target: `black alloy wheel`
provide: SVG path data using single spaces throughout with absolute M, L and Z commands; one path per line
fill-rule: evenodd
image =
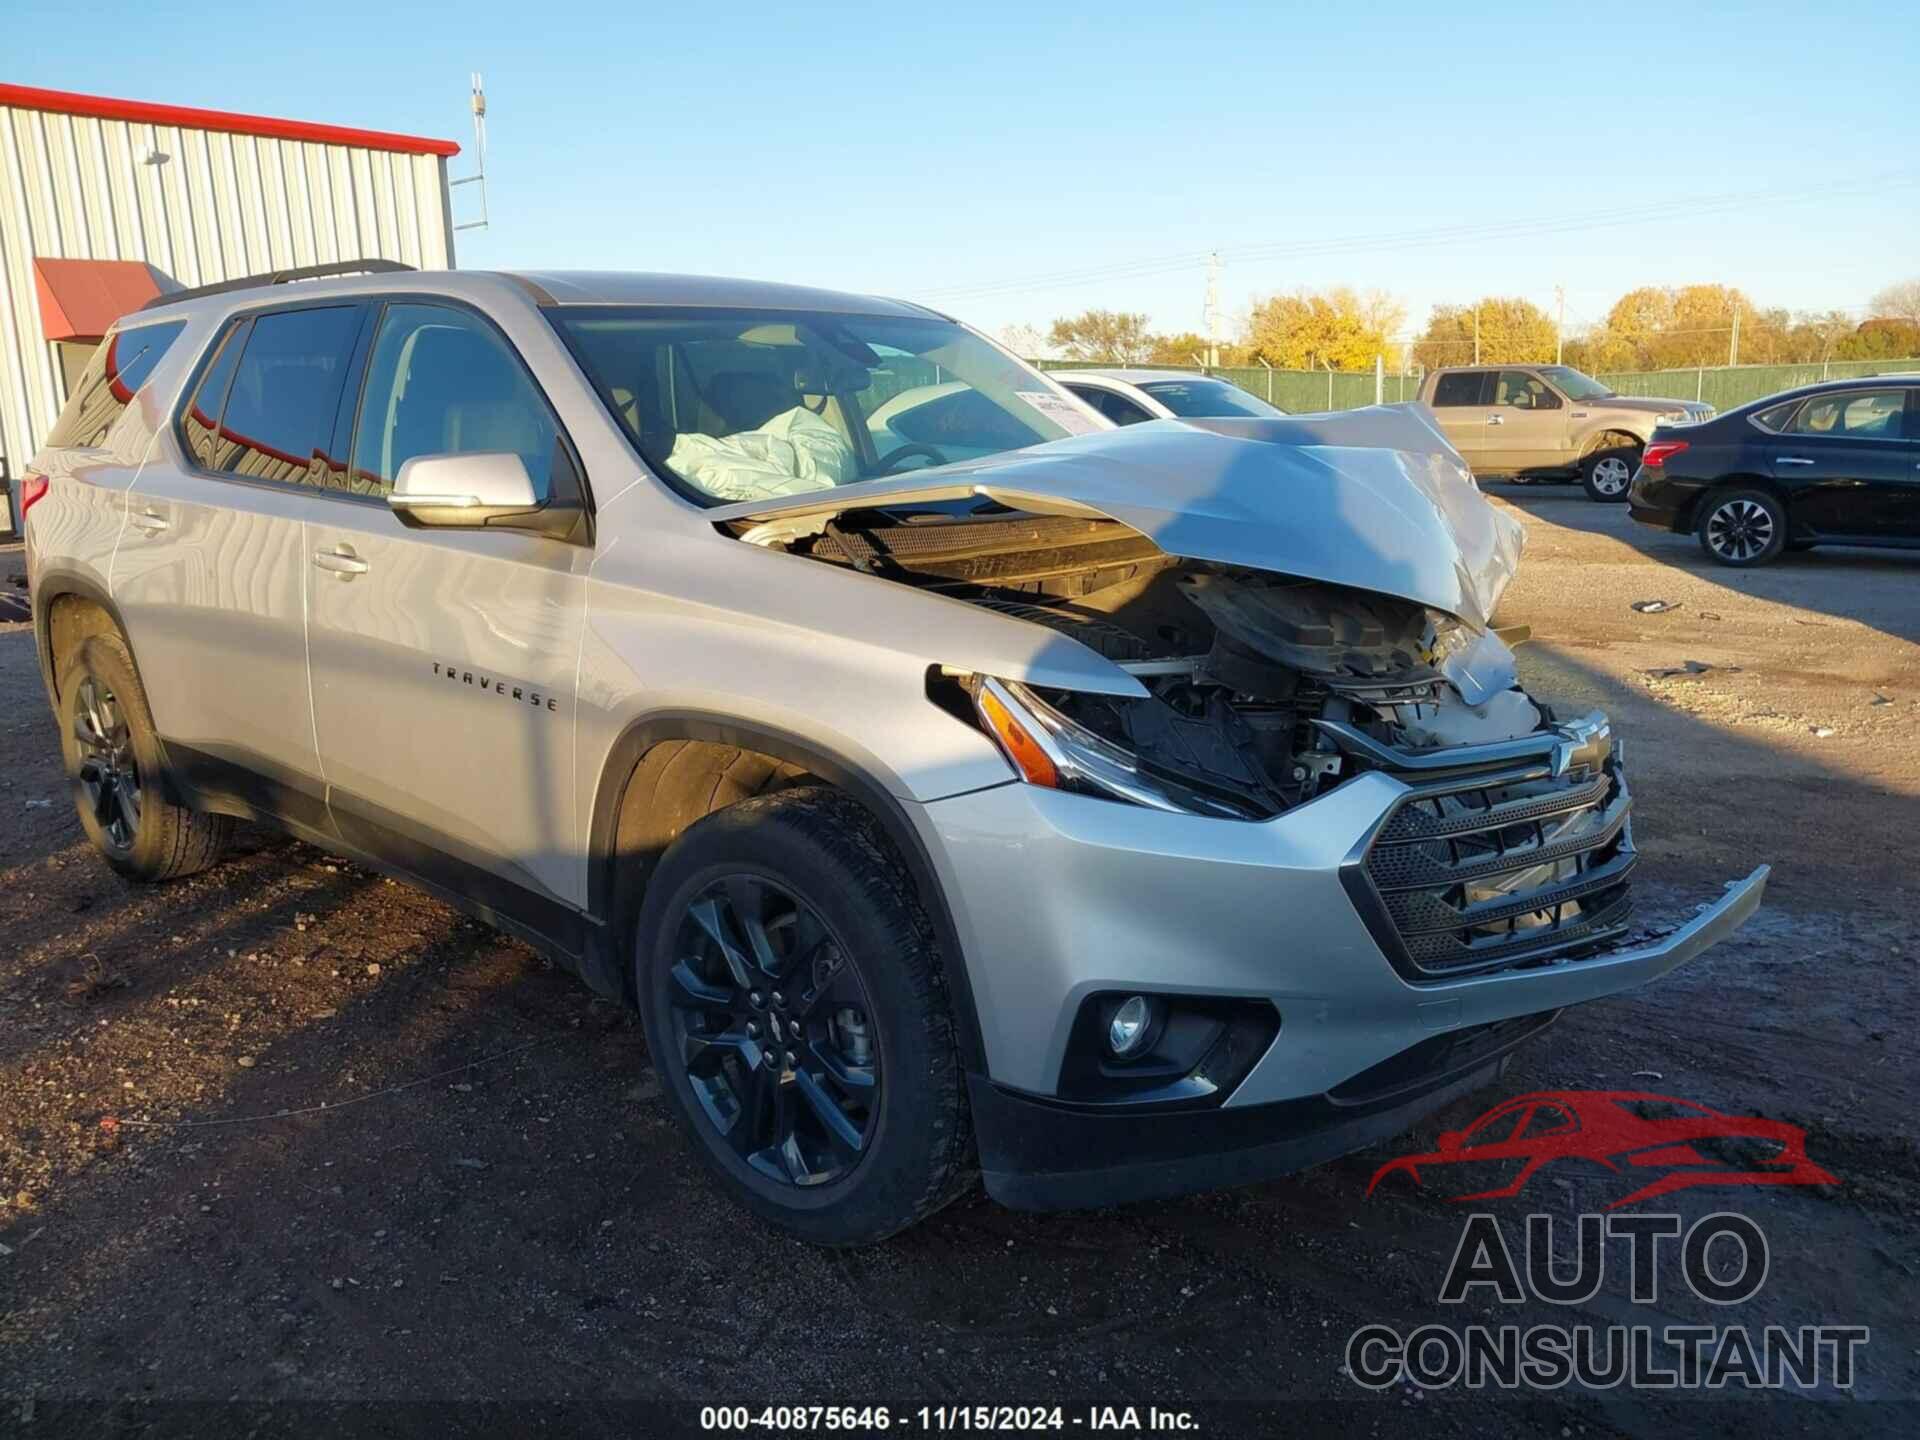
M 124 707 L 103 680 L 87 674 L 79 679 L 72 736 L 79 758 L 76 780 L 85 803 L 111 848 L 123 853 L 131 852 L 139 835 L 142 805 L 140 772 Z
M 677 922 L 669 990 L 671 1033 L 700 1111 L 743 1161 L 768 1180 L 802 1188 L 843 1179 L 869 1151 L 881 1107 L 882 1061 L 872 1001 L 846 949 L 814 908 L 770 876 L 739 872 L 714 880 L 686 904 Z

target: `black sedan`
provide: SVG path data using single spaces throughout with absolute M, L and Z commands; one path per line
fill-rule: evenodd
M 1823 383 L 1763 399 L 1703 423 L 1660 425 L 1647 443 L 1628 498 L 1633 519 L 1679 533 L 1694 533 L 1710 558 L 1727 565 L 1745 567 L 1769 562 L 1783 552 L 1827 544 L 1920 548 L 1920 373 Z

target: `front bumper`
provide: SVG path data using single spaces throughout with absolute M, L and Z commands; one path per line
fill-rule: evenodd
M 1523 957 L 1506 968 L 1455 975 L 1397 968 L 1354 899 L 1352 866 L 1399 811 L 1432 782 L 1376 769 L 1270 821 L 1244 822 L 1171 814 L 1016 783 L 926 804 L 919 819 L 966 958 L 987 1072 L 975 1080 L 976 1126 L 996 1191 L 1017 1189 L 1010 1178 L 1076 1149 L 1075 1134 L 1192 1130 L 1204 1156 L 1249 1148 L 1228 1138 L 1264 1135 L 1252 1172 L 1279 1173 L 1364 1143 L 1403 1126 L 1474 1077 L 1421 1072 L 1423 1045 L 1629 989 L 1664 974 L 1734 931 L 1760 903 L 1768 872 L 1759 868 L 1683 928 L 1657 941 L 1583 954 Z M 1089 997 L 1119 991 L 1266 1000 L 1281 1016 L 1278 1035 L 1224 1100 L 1147 1115 L 1134 1106 L 1061 1106 L 1060 1082 L 1074 1020 Z M 1149 1194 L 1218 1184 L 1219 1159 L 1136 1160 L 1137 1145 L 1081 1146 L 1123 1168 L 1149 1164 Z M 1358 1078 L 1392 1063 L 1426 1091 L 1361 1114 L 1330 1099 Z M 1000 1130 L 1054 1133 L 1040 1151 Z M 1299 1104 L 1335 1107 L 1319 1125 Z M 1177 1183 L 1161 1172 L 1169 1165 L 1194 1179 Z
M 1402 1133 L 1427 1114 L 1491 1083 L 1505 1070 L 1510 1052 L 1551 1025 L 1557 1011 L 1422 1041 L 1415 1054 L 1376 1068 L 1333 1093 L 1251 1107 L 1131 1113 L 1120 1107 L 1067 1106 L 1017 1094 L 976 1075 L 969 1078 L 970 1101 L 985 1187 L 998 1202 L 1015 1209 L 1046 1210 L 1099 1207 L 1243 1185 L 1307 1169 Z

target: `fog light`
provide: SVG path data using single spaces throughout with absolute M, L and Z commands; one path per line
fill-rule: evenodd
M 1145 996 L 1135 995 L 1124 1001 L 1115 1011 L 1109 1024 L 1108 1045 L 1111 1053 L 1117 1057 L 1126 1057 L 1138 1051 L 1148 1038 L 1152 1017 L 1152 1006 Z

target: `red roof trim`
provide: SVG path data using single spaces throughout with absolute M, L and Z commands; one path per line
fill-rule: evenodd
M 455 142 L 394 133 L 86 95 L 27 86 L 0 84 L 0 105 L 148 124 L 184 127 L 382 150 L 450 157 L 460 152 Z

